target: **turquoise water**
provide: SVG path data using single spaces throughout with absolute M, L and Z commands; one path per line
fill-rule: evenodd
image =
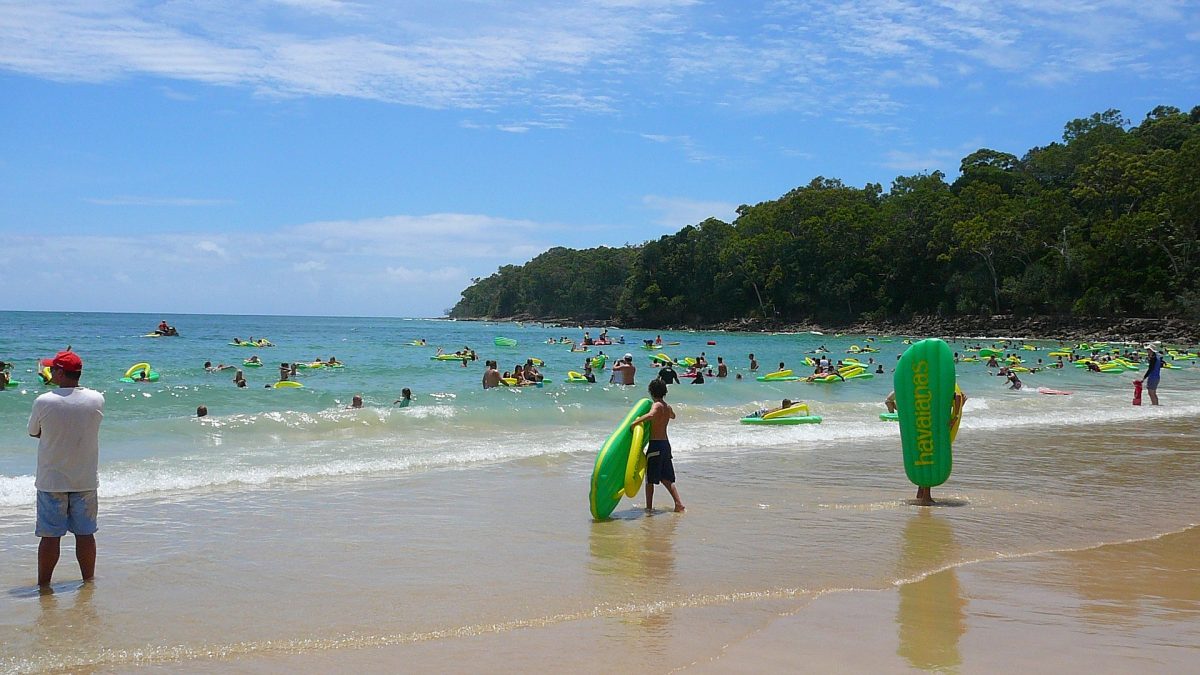
M 366 477 L 569 453 L 593 453 L 614 424 L 645 391 L 643 385 L 655 372 L 640 341 L 658 336 L 656 332 L 613 329 L 610 335 L 628 344 L 594 347 L 585 355 L 545 341 L 564 336 L 580 338 L 579 328 L 419 319 L 198 315 L 164 317 L 179 329 L 180 337 L 146 338 L 162 316 L 141 314 L 0 312 L 0 359 L 17 363 L 12 376 L 23 383 L 0 396 L 0 510 L 31 505 L 36 444 L 24 427 L 33 398 L 45 389 L 34 375 L 35 361 L 69 345 L 85 360 L 84 385 L 104 392 L 108 407 L 102 431 L 101 490 L 106 497 L 180 493 L 245 484 L 264 485 L 330 477 Z M 879 403 L 891 388 L 890 368 L 906 345 L 899 336 L 776 335 L 710 332 L 665 333 L 663 351 L 677 358 L 704 353 L 712 364 L 721 355 L 731 367 L 729 379 L 674 386 L 668 399 L 680 408 L 684 450 L 701 453 L 708 447 L 761 447 L 895 434 L 895 427 L 878 421 Z M 960 383 L 972 395 L 964 428 L 1074 422 L 1085 424 L 1147 414 L 1127 405 L 1135 373 L 1097 375 L 1070 368 L 1023 375 L 1027 389 L 1012 393 L 980 363 L 960 364 Z M 888 375 L 836 384 L 760 383 L 748 369 L 748 354 L 755 353 L 763 374 L 782 362 L 801 371 L 803 356 L 823 346 L 842 359 L 852 345 L 875 346 L 879 353 L 857 355 L 888 365 Z M 583 358 L 601 352 L 614 356 L 633 353 L 640 368 L 635 388 L 603 384 L 563 384 L 568 370 L 582 370 Z M 786 397 L 805 401 L 826 420 L 820 426 L 749 428 L 735 424 L 738 417 Z M 545 360 L 544 374 L 555 381 L 540 388 L 481 390 L 482 361 L 496 358 L 504 371 L 530 356 Z M 277 379 L 278 363 L 332 357 L 347 364 L 342 370 L 300 370 L 301 389 L 266 389 Z M 268 365 L 242 369 L 250 386 L 239 390 L 232 383 L 234 370 L 206 373 L 203 362 L 238 365 L 253 353 Z M 1190 365 L 1165 374 L 1164 390 L 1200 389 L 1200 371 Z M 118 379 L 136 362 L 149 362 L 162 376 L 155 384 L 123 384 Z M 468 365 L 431 360 L 437 345 L 449 352 L 470 345 L 481 359 Z M 228 344 L 235 338 L 269 337 L 275 348 L 244 348 Z M 1019 352 L 1033 364 L 1058 342 L 1029 341 L 1041 350 Z M 404 387 L 412 388 L 417 402 L 405 410 L 392 405 Z M 1175 394 L 1170 415 L 1196 415 L 1195 405 L 1181 407 Z M 1072 390 L 1073 396 L 1038 396 L 1036 387 Z M 951 342 L 954 349 L 995 343 L 995 339 Z M 498 335 L 518 340 L 517 347 L 494 347 Z M 346 409 L 354 394 L 363 394 L 365 409 Z M 207 405 L 210 417 L 195 419 L 196 406 Z M 416 339 L 428 340 L 428 348 L 407 344 Z

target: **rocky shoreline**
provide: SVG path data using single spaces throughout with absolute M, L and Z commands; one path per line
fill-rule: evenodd
M 1195 346 L 1200 343 L 1200 325 L 1180 319 L 1053 316 L 973 315 L 955 317 L 917 316 L 905 321 L 862 321 L 845 324 L 798 323 L 748 318 L 714 324 L 652 327 L 646 330 L 676 331 L 681 330 L 713 330 L 755 332 L 794 332 L 817 331 L 829 334 L 835 333 L 927 337 L 999 337 L 1088 342 L 1098 341 L 1143 343 L 1155 341 L 1171 345 Z M 525 316 L 465 320 L 515 321 L 555 324 L 572 329 L 580 325 L 636 329 L 643 328 L 602 321 L 557 317 Z

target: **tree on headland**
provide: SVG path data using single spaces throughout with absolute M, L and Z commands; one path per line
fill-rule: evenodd
M 713 324 L 751 317 L 791 322 L 905 318 L 918 314 L 1018 313 L 1200 317 L 1200 105 L 1187 113 L 1170 106 L 1157 106 L 1135 127 L 1116 109 L 1067 122 L 1060 140 L 1019 155 L 984 147 L 963 157 L 959 176 L 949 185 L 940 171 L 896 177 L 887 193 L 877 183 L 858 188 L 820 176 L 774 200 L 740 207 L 732 224 L 712 218 L 635 247 L 549 250 L 523 265 L 505 265 L 489 277 L 473 280 L 451 312 L 454 317 L 527 316 L 615 321 L 648 327 Z

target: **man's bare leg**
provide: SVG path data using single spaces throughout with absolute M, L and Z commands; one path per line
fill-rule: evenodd
M 44 587 L 49 585 L 60 555 L 60 537 L 42 537 L 39 544 L 38 553 L 38 585 Z
M 1156 389 L 1148 389 L 1147 392 L 1151 401 L 1151 405 L 1155 406 L 1159 405 Z
M 931 487 L 918 487 L 916 495 L 916 505 L 925 506 L 930 506 L 935 504 L 935 503 L 931 496 Z
M 653 501 L 654 485 L 653 483 L 647 482 L 646 487 L 646 511 L 653 511 L 652 505 Z
M 94 535 L 76 535 L 75 539 L 76 547 L 76 556 L 80 568 L 82 579 L 88 581 L 94 578 L 97 548 Z

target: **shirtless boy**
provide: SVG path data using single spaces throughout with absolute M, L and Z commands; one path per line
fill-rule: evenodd
M 648 391 L 653 401 L 651 408 L 647 413 L 634 420 L 629 426 L 633 427 L 649 420 L 652 427 L 647 455 L 648 460 L 646 478 L 646 511 L 652 511 L 654 485 L 660 483 L 664 485 L 674 499 L 674 512 L 684 512 L 685 508 L 674 485 L 675 477 L 672 461 L 670 444 L 667 434 L 667 428 L 670 420 L 676 417 L 672 407 L 664 401 L 668 387 L 659 379 L 653 379 L 648 386 Z

